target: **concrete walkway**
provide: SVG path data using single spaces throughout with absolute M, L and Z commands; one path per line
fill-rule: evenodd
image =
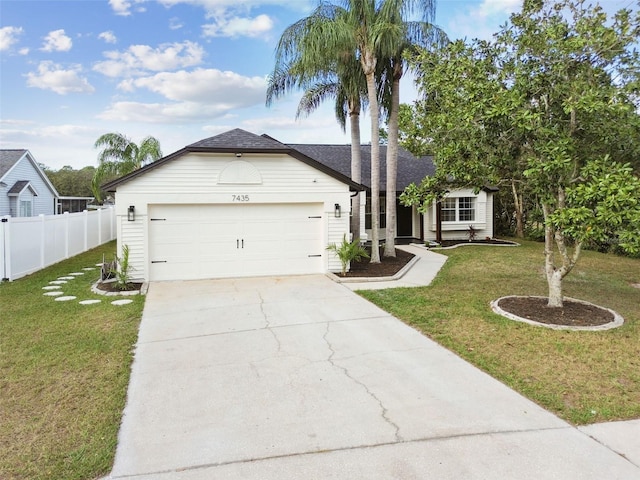
M 150 286 L 142 321 L 112 479 L 264 479 L 559 479 L 640 479 L 640 462 L 637 453 L 616 454 L 620 441 L 614 427 L 610 442 L 599 442 L 590 437 L 604 438 L 596 425 L 583 432 L 552 415 L 326 276 L 290 277 L 155 283 Z

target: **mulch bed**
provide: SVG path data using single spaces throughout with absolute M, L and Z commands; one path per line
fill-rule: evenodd
M 501 299 L 498 303 L 499 307 L 507 312 L 539 323 L 569 326 L 597 326 L 607 324 L 614 321 L 614 315 L 609 311 L 600 307 L 564 299 L 562 308 L 551 308 L 547 306 L 548 298 L 532 297 L 511 297 Z
M 113 292 L 118 293 L 126 291 L 131 291 L 140 290 L 142 286 L 142 283 L 131 283 L 127 284 L 127 288 L 123 290 L 117 288 L 115 282 L 98 282 L 96 286 L 97 289 L 107 292 Z
M 381 259 L 381 263 L 377 264 L 371 264 L 369 259 L 364 259 L 359 262 L 351 262 L 351 268 L 344 276 L 339 273 L 336 274 L 341 277 L 383 277 L 392 276 L 399 272 L 415 255 L 398 249 L 395 249 L 396 257 L 384 257 L 382 247 L 380 250 Z
M 514 242 L 496 239 L 479 239 L 470 241 L 466 240 L 443 240 L 440 245 L 443 247 L 449 247 L 454 246 L 460 244 L 476 244 L 499 245 L 516 245 Z

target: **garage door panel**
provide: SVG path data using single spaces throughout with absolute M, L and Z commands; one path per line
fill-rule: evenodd
M 151 264 L 150 279 L 155 280 L 215 278 L 243 276 L 319 273 L 323 272 L 323 237 L 322 204 L 284 204 L 264 205 L 155 205 L 150 207 L 149 247 Z

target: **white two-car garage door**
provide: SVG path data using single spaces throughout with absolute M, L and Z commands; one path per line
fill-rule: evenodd
M 208 205 L 151 205 L 149 209 L 149 244 L 150 280 L 178 280 L 231 277 L 320 273 L 324 271 L 324 262 L 322 204 L 250 204 Z

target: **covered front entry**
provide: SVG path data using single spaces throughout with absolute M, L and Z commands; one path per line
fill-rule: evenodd
M 282 204 L 230 204 L 150 205 L 148 216 L 150 280 L 184 280 L 214 278 L 321 273 L 324 269 L 324 232 L 323 203 Z

